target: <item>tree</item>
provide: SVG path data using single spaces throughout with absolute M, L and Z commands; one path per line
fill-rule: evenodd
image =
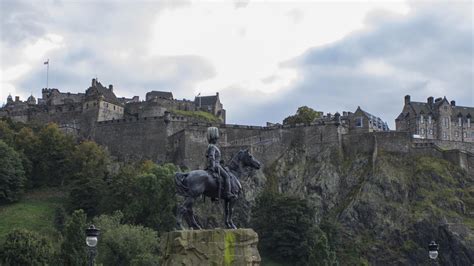
M 141 168 L 141 174 L 136 178 L 132 188 L 131 200 L 124 210 L 125 218 L 126 221 L 134 224 L 140 224 L 154 229 L 160 233 L 172 230 L 175 224 L 175 220 L 173 210 L 175 206 L 175 196 L 173 176 L 177 169 L 173 164 L 167 164 L 159 166 L 155 164 L 151 165 L 146 161 Z
M 33 161 L 33 172 L 34 184 L 35 186 L 46 185 L 55 186 L 62 185 L 70 172 L 68 162 L 68 158 L 73 150 L 74 145 L 74 141 L 72 137 L 64 134 L 61 132 L 56 124 L 51 123 L 41 129 L 38 135 L 39 141 L 37 152 L 38 156 L 35 157 Z
M 13 145 L 13 140 L 15 136 L 15 133 L 8 124 L 8 123 L 2 120 L 0 120 L 0 140 L 2 140 L 7 144 L 11 146 Z
M 64 231 L 64 240 L 61 246 L 61 259 L 63 265 L 86 265 L 87 261 L 87 248 L 85 244 L 86 235 L 85 234 L 85 229 L 87 228 L 86 221 L 86 216 L 83 210 L 77 210 L 72 213 L 70 218 L 66 224 Z
M 107 265 L 157 265 L 158 257 L 158 249 L 159 239 L 156 231 L 142 226 L 137 226 L 126 224 L 121 224 L 123 215 L 119 210 L 112 215 L 102 215 L 94 219 L 94 224 L 101 229 L 101 239 L 99 242 L 99 255 L 98 262 Z
M 315 110 L 311 108 L 306 106 L 301 106 L 303 107 L 299 107 L 295 115 L 289 116 L 283 120 L 283 124 L 286 125 L 294 125 L 300 123 L 310 123 L 314 121 L 317 118 L 321 117 L 321 112 L 315 111 Z
M 0 264 L 9 265 L 46 265 L 52 262 L 54 257 L 54 251 L 50 242 L 45 238 L 33 232 L 22 229 L 16 229 L 7 235 L 3 247 L 3 251 L 0 257 Z
M 109 157 L 106 151 L 94 142 L 90 141 L 85 141 L 76 147 L 71 157 L 70 171 L 72 172 L 72 176 L 73 182 L 69 197 L 69 201 L 70 209 L 82 209 L 90 216 L 94 216 L 98 213 L 98 209 L 103 196 L 104 191 L 106 191 L 106 185 L 105 180 L 108 172 L 107 168 L 109 164 Z
M 265 192 L 257 198 L 256 205 L 252 212 L 252 221 L 253 227 L 259 235 L 259 243 L 262 253 L 285 262 L 292 262 L 303 265 L 332 265 L 332 255 L 325 235 L 314 222 L 315 218 L 314 210 L 309 206 L 306 200 L 269 192 Z
M 0 141 L 0 204 L 5 203 L 9 203 L 14 202 L 19 200 L 22 194 L 26 179 L 25 178 L 25 174 L 20 156 L 14 149 L 1 140 Z

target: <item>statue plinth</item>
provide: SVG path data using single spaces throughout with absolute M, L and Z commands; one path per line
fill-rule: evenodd
M 175 231 L 163 234 L 161 242 L 162 260 L 160 265 L 170 266 L 179 265 L 236 265 L 260 265 L 261 259 L 257 249 L 258 237 L 257 233 L 251 229 L 215 229 L 211 230 L 189 230 Z

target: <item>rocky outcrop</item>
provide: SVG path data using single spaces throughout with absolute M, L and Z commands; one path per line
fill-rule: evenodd
M 165 233 L 162 237 L 161 245 L 162 259 L 160 265 L 174 266 L 175 265 L 244 265 L 260 265 L 260 256 L 257 249 L 258 235 L 251 229 L 239 229 L 233 230 L 216 229 L 212 230 L 190 230 L 176 231 Z

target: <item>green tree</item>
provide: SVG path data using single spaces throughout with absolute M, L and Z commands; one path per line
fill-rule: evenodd
M 54 250 L 50 242 L 45 238 L 33 232 L 22 229 L 16 229 L 7 235 L 0 258 L 0 264 L 9 265 L 46 265 L 52 262 L 54 257 Z
M 53 222 L 54 226 L 59 232 L 63 233 L 67 216 L 65 211 L 63 207 L 61 206 L 55 209 Z
M 69 201 L 70 209 L 83 209 L 90 217 L 95 216 L 98 212 L 99 205 L 102 200 L 103 195 L 106 190 L 106 184 L 105 180 L 108 172 L 107 168 L 109 164 L 109 157 L 106 151 L 95 143 L 91 141 L 85 141 L 76 147 L 71 157 L 71 165 L 70 170 L 72 173 L 73 182 L 69 197 Z
M 98 262 L 107 265 L 157 265 L 158 257 L 158 247 L 159 239 L 156 231 L 142 226 L 137 226 L 126 224 L 121 224 L 123 214 L 119 211 L 111 215 L 102 215 L 94 219 L 94 223 L 101 231 L 101 235 L 99 243 L 99 253 Z
M 314 210 L 309 206 L 306 200 L 269 192 L 265 192 L 256 200 L 256 205 L 252 212 L 253 214 L 252 221 L 253 227 L 259 235 L 259 244 L 263 254 L 280 260 L 286 262 L 292 262 L 302 265 L 332 265 L 331 252 L 325 235 L 314 222 L 315 218 Z
M 39 139 L 32 129 L 28 127 L 22 127 L 15 137 L 15 146 L 17 151 L 19 152 L 22 159 L 22 163 L 25 170 L 25 174 L 27 178 L 29 187 L 33 185 L 32 175 L 33 173 L 33 163 L 38 161 L 38 159 L 42 154 L 38 154 L 37 150 L 39 146 Z
M 86 237 L 85 232 L 86 227 L 87 229 L 86 220 L 86 216 L 83 210 L 77 210 L 73 212 L 64 229 L 64 240 L 61 246 L 61 256 L 62 264 L 67 265 L 86 265 L 87 261 L 87 248 L 85 242 Z
M 311 108 L 306 106 L 301 106 L 303 107 L 299 107 L 295 115 L 289 116 L 283 120 L 283 124 L 286 125 L 294 125 L 300 123 L 310 123 L 314 121 L 317 118 L 321 117 L 321 112 L 315 111 L 315 110 Z
M 38 135 L 39 143 L 36 151 L 38 155 L 33 161 L 34 166 L 33 170 L 34 186 L 46 185 L 55 186 L 62 185 L 70 172 L 69 165 L 67 160 L 73 150 L 74 145 L 74 141 L 72 137 L 64 134 L 61 132 L 56 124 L 51 123 L 41 129 Z
M 15 132 L 14 131 L 9 125 L 6 121 L 0 120 L 0 140 L 2 140 L 7 144 L 11 146 L 13 146 L 14 140 L 14 136 Z
M 175 223 L 173 210 L 175 206 L 175 196 L 173 176 L 177 169 L 174 165 L 170 164 L 160 165 L 152 164 L 145 162 L 141 168 L 141 174 L 135 180 L 132 190 L 131 200 L 124 210 L 125 218 L 126 221 L 134 224 L 140 224 L 152 228 L 160 233 L 172 230 Z
M 104 193 L 102 201 L 100 205 L 100 211 L 104 213 L 111 213 L 116 210 L 124 210 L 127 205 L 132 201 L 134 196 L 133 192 L 133 188 L 137 178 L 138 170 L 133 164 L 125 164 L 120 168 L 118 173 L 108 180 L 109 181 L 107 186 L 106 193 Z
M 26 179 L 25 178 L 25 174 L 20 156 L 14 149 L 1 140 L 0 141 L 0 204 L 5 203 L 9 203 L 14 202 L 19 200 L 22 194 Z

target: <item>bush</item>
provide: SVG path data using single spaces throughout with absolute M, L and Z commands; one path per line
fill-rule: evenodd
M 16 229 L 7 235 L 3 247 L 2 256 L 0 256 L 2 264 L 9 265 L 46 265 L 54 261 L 54 251 L 50 242 L 45 238 L 33 232 L 22 229 Z
M 16 151 L 0 139 L 0 204 L 5 203 L 9 203 L 14 202 L 19 200 L 23 192 L 23 189 L 26 181 L 25 174 L 20 156 Z
M 98 262 L 107 265 L 154 265 L 158 260 L 158 246 L 159 242 L 157 232 L 149 228 L 120 223 L 123 216 L 121 212 L 116 212 L 112 215 L 103 215 L 94 219 L 94 223 L 101 231 L 101 238 L 99 242 L 99 255 Z

